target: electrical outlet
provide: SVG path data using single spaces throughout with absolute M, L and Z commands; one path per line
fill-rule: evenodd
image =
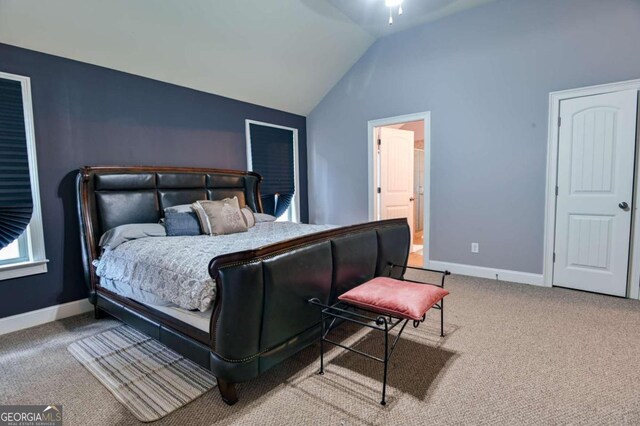
M 473 242 L 475 243 L 471 243 L 471 252 L 474 253 L 479 253 L 479 243 Z

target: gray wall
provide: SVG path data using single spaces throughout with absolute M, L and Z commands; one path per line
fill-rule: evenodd
M 248 118 L 298 128 L 300 149 L 301 219 L 307 218 L 305 117 L 287 113 L 91 65 L 6 45 L 0 43 L 0 71 L 29 76 L 31 81 L 46 253 L 49 260 L 48 273 L 0 282 L 0 318 L 86 297 L 86 289 L 83 281 L 78 223 L 75 205 L 74 180 L 78 167 L 85 165 L 156 165 L 210 167 L 237 169 L 246 169 L 246 158 L 244 120 Z
M 343 224 L 367 220 L 367 120 L 424 111 L 432 111 L 431 258 L 436 260 L 535 273 L 542 273 L 548 101 L 548 92 L 597 84 L 640 78 L 640 0 L 503 0 L 378 40 L 330 92 L 307 119 L 311 222 Z M 480 254 L 470 253 L 470 242 L 480 242 Z

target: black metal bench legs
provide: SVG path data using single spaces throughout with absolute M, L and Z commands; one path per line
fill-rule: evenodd
M 320 307 L 322 318 L 321 322 L 320 349 L 320 369 L 318 374 L 324 375 L 324 343 L 326 342 L 366 357 L 384 364 L 382 394 L 381 405 L 386 405 L 386 392 L 388 369 L 388 363 L 398 342 L 403 331 L 409 320 L 390 316 L 383 316 L 379 315 L 375 317 L 365 315 L 352 311 L 352 307 L 342 302 L 329 306 L 321 303 L 317 298 L 309 299 L 309 303 Z M 358 324 L 384 333 L 384 342 L 385 348 L 383 357 L 378 357 L 327 338 L 328 334 L 339 320 Z M 402 324 L 392 343 L 389 342 L 389 332 L 395 328 L 398 324 Z M 412 321 L 415 328 L 426 318 L 424 316 L 421 321 Z M 325 322 L 331 317 L 331 323 L 325 327 Z M 375 312 L 359 309 L 362 311 L 375 314 Z
M 228 405 L 233 405 L 238 402 L 238 398 L 237 393 L 235 388 L 235 384 L 225 381 L 221 379 L 217 378 L 217 382 L 219 391 L 224 402 Z
M 409 319 L 388 315 L 383 315 L 375 311 L 358 307 L 357 313 L 354 306 L 344 302 L 339 301 L 331 305 L 324 304 L 318 298 L 312 298 L 307 302 L 320 308 L 321 318 L 321 332 L 319 340 L 320 346 L 320 369 L 318 374 L 324 375 L 324 342 L 328 343 L 350 351 L 384 364 L 383 380 L 381 405 L 386 405 L 386 391 L 388 371 L 388 363 Z M 344 322 L 357 324 L 382 332 L 384 336 L 384 357 L 378 357 L 327 338 L 334 325 Z M 451 274 L 447 271 L 439 271 L 422 268 L 404 267 L 442 274 L 440 285 L 406 279 L 401 275 L 400 280 L 414 283 L 434 286 L 444 288 L 445 277 Z M 440 336 L 444 338 L 444 299 L 442 298 L 430 308 L 440 310 Z M 389 341 L 390 331 L 401 324 L 399 330 L 391 344 Z M 412 327 L 416 328 L 426 319 L 426 312 L 420 320 L 412 320 Z M 390 264 L 390 275 L 397 266 Z
M 444 310 L 443 305 L 444 299 L 442 299 L 439 304 L 440 315 L 441 329 L 440 337 L 444 337 Z

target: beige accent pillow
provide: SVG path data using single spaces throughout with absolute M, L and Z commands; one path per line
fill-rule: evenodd
M 243 207 L 241 210 L 248 228 L 255 226 L 256 220 L 253 211 L 248 207 Z
M 207 200 L 194 202 L 192 206 L 198 217 L 202 229 L 205 234 L 214 235 L 222 235 L 248 231 L 248 227 L 243 214 L 240 209 L 237 197 L 233 197 L 217 201 L 211 201 Z

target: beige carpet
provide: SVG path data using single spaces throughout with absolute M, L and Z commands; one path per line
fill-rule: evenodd
M 311 346 L 259 378 L 239 386 L 240 402 L 232 407 L 223 405 L 216 388 L 153 425 L 299 425 L 316 424 L 339 425 L 377 424 L 382 425 L 461 424 L 640 424 L 640 302 L 559 289 L 550 289 L 453 276 L 448 287 L 452 293 L 446 300 L 446 328 L 449 334 L 444 341 L 438 339 L 435 318 L 417 329 L 410 328 L 397 348 L 390 368 L 388 405 L 382 408 L 379 403 L 381 369 L 378 363 L 332 348 L 326 374 L 318 377 L 318 346 Z M 112 320 L 93 321 L 89 314 L 0 337 L 0 403 L 64 404 L 65 425 L 133 425 L 139 423 L 100 383 L 69 354 L 66 348 L 73 341 L 101 332 L 118 324 Z M 362 344 L 372 350 L 381 349 L 380 341 L 370 336 Z M 359 331 L 346 340 L 357 339 L 365 334 Z

